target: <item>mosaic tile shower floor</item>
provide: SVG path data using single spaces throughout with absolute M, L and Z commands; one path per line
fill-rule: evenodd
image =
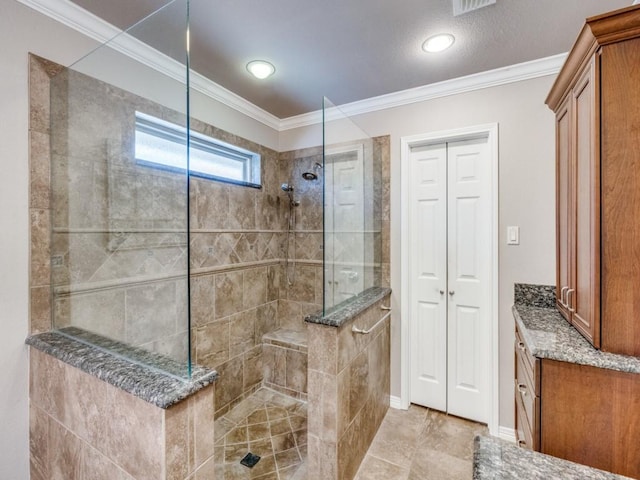
M 215 436 L 216 480 L 299 480 L 306 479 L 307 436 L 307 403 L 267 389 L 262 388 L 236 406 L 229 412 L 215 421 Z M 239 463 L 248 452 L 261 456 L 260 461 L 251 469 Z

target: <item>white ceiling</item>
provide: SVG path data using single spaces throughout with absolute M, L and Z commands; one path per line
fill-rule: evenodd
M 321 109 L 323 95 L 338 105 L 554 55 L 568 51 L 587 17 L 630 5 L 632 0 L 498 0 L 495 4 L 454 18 L 452 0 L 219 0 L 190 0 L 191 33 L 191 67 L 199 73 L 279 118 L 285 118 Z M 183 60 L 186 0 L 72 0 L 77 4 L 119 28 L 127 28 L 165 5 L 164 10 L 134 27 L 130 33 L 176 59 Z M 453 48 L 441 54 L 427 54 L 421 50 L 421 44 L 429 35 L 448 31 L 457 37 Z M 265 81 L 259 81 L 249 76 L 245 68 L 247 61 L 264 58 L 276 66 L 276 74 Z

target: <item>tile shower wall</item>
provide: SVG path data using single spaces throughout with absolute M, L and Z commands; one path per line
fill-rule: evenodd
M 50 132 L 50 79 L 61 71 L 64 67 L 36 56 L 29 55 L 29 64 L 30 114 L 29 129 L 30 157 L 29 161 L 30 179 L 29 204 L 30 226 L 30 315 L 29 332 L 33 334 L 51 330 L 52 301 L 51 292 L 51 196 L 50 179 L 51 165 Z
M 52 279 L 56 289 L 55 310 L 56 326 L 73 325 L 181 360 L 186 358 L 187 337 L 186 258 L 186 193 L 184 176 L 135 164 L 134 151 L 135 111 L 139 111 L 180 124 L 185 122 L 181 114 L 66 68 L 52 78 L 52 129 L 60 133 L 53 135 L 51 160 L 54 185 L 69 183 L 69 188 L 52 191 L 55 200 L 52 218 Z M 280 188 L 280 163 L 276 152 L 196 120 L 190 121 L 192 130 L 261 154 L 263 188 L 257 189 L 192 177 L 190 191 L 192 355 L 196 362 L 220 371 L 216 398 L 217 414 L 223 413 L 262 383 L 262 335 L 277 328 L 283 253 L 283 230 L 288 214 L 288 200 Z
M 50 79 L 51 173 L 51 278 L 54 295 L 54 320 L 56 328 L 73 325 L 137 346 L 142 346 L 184 362 L 187 355 L 187 319 L 186 176 L 139 166 L 135 160 L 135 112 L 139 111 L 178 123 L 184 123 L 180 116 L 154 103 L 69 69 L 64 69 Z
M 42 119 L 40 132 L 32 131 L 32 333 L 49 330 L 53 308 L 57 327 L 72 325 L 181 359 L 186 357 L 186 301 L 184 213 L 186 209 L 183 179 L 171 173 L 137 166 L 133 160 L 135 110 L 179 123 L 185 120 L 177 113 L 106 84 L 32 56 L 32 116 Z M 192 177 L 190 194 L 192 354 L 195 361 L 220 372 L 216 397 L 217 416 L 254 391 L 262 382 L 262 335 L 281 327 L 304 329 L 303 316 L 321 307 L 322 182 L 304 182 L 300 174 L 308 168 L 307 161 L 322 161 L 320 148 L 299 157 L 283 155 L 193 119 L 190 126 L 196 131 L 262 154 L 262 190 Z M 290 202 L 280 186 L 285 180 L 295 185 L 301 204 L 295 211 L 297 230 L 289 239 L 286 234 Z M 285 241 L 298 264 L 288 272 L 294 283 L 289 285 L 283 263 Z M 52 171 L 55 184 L 69 182 L 68 190 L 51 189 L 48 172 Z M 62 132 L 49 139 L 49 104 L 53 131 Z M 51 278 L 56 292 L 54 303 L 50 301 Z M 51 213 L 49 197 L 56 199 Z
M 192 339 L 196 363 L 216 369 L 219 374 L 216 391 L 216 418 L 226 412 L 261 386 L 263 378 L 262 335 L 278 328 L 278 304 L 282 274 L 283 230 L 287 220 L 288 206 L 286 194 L 280 189 L 281 180 L 280 163 L 276 152 L 241 138 L 219 130 L 196 120 L 191 122 L 192 128 L 218 139 L 261 154 L 262 189 L 257 189 L 196 178 L 192 178 L 191 203 L 191 303 Z
M 181 183 L 170 174 L 133 165 L 134 113 L 136 109 L 179 124 L 185 118 L 156 104 L 31 55 L 31 166 L 31 334 L 49 330 L 54 308 L 58 327 L 72 322 L 79 327 L 179 358 L 185 358 L 186 332 L 176 319 L 186 319 L 186 279 L 179 265 L 186 262 L 186 245 L 177 220 L 187 209 Z M 192 356 L 196 362 L 220 371 L 216 392 L 217 417 L 254 391 L 263 381 L 262 335 L 281 327 L 305 332 L 304 316 L 322 308 L 322 181 L 304 181 L 301 174 L 323 160 L 321 147 L 281 153 L 276 152 L 193 119 L 193 130 L 262 154 L 262 190 L 193 178 L 190 192 Z M 382 229 L 383 285 L 388 285 L 388 193 L 389 137 L 374 138 L 374 161 L 383 168 L 382 196 Z M 280 184 L 291 183 L 300 206 L 295 208 L 295 234 L 287 236 L 289 201 Z M 70 194 L 51 192 L 50 173 L 71 180 Z M 50 111 L 56 128 L 74 128 L 73 136 L 50 141 Z M 98 219 L 97 228 L 88 229 L 87 213 Z M 97 129 L 101 143 L 89 142 L 91 129 Z M 54 304 L 50 295 L 52 278 L 59 291 Z M 284 263 L 285 245 L 289 241 L 289 257 L 296 262 Z M 52 193 L 60 206 L 51 212 Z M 73 99 L 67 97 L 70 81 L 74 92 Z M 167 197 L 175 198 L 175 202 L 165 206 Z M 50 96 L 52 82 L 55 94 Z
M 280 287 L 281 293 L 279 299 L 279 327 L 299 331 L 306 331 L 306 326 L 303 320 L 306 315 L 316 312 L 322 308 L 323 298 L 322 284 L 323 280 L 323 201 L 323 171 L 318 172 L 318 180 L 303 180 L 302 174 L 313 169 L 315 162 L 322 164 L 322 147 L 320 147 L 279 153 L 281 182 L 285 182 L 294 187 L 294 199 L 300 202 L 299 207 L 294 207 L 295 223 L 294 234 L 288 235 L 285 231 L 284 242 L 289 246 L 289 259 L 284 263 Z
M 32 348 L 30 352 L 30 434 L 31 480 L 93 479 L 98 480 L 209 480 L 214 478 L 214 426 L 213 411 L 214 385 L 205 388 L 183 402 L 164 410 L 104 382 L 47 354 Z
M 380 306 L 389 304 L 389 297 L 385 297 L 340 327 L 335 327 L 309 323 L 308 410 L 308 476 L 309 480 L 350 480 L 354 477 L 389 407 L 390 369 L 390 319 L 377 326 L 370 335 L 352 334 L 351 327 L 355 325 L 362 329 L 371 329 L 385 313 Z

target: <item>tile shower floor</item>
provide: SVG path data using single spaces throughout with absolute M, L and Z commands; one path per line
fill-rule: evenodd
M 236 406 L 229 412 L 215 421 L 214 429 L 215 437 L 216 480 L 243 480 L 247 479 L 266 480 L 299 480 L 306 479 L 307 435 L 307 403 L 267 389 L 262 388 Z M 239 463 L 248 452 L 252 453 L 261 457 L 260 461 L 251 469 Z
M 267 480 L 306 480 L 306 457 L 307 403 L 264 388 L 243 401 L 215 422 L 216 480 L 254 479 Z M 412 404 L 408 411 L 389 409 L 362 463 L 354 480 L 469 480 L 472 476 L 473 438 L 479 434 L 489 434 L 486 426 Z M 261 456 L 261 460 L 251 469 L 239 464 L 248 451 Z

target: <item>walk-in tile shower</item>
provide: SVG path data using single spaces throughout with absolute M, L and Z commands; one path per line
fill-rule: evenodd
M 222 448 L 235 440 L 228 436 L 236 405 L 255 404 L 267 413 L 267 429 L 277 408 L 284 406 L 290 416 L 305 417 L 287 440 L 272 432 L 267 438 L 280 442 L 277 449 L 264 449 L 277 469 L 278 458 L 287 458 L 287 472 L 306 471 L 306 402 L 308 398 L 308 345 L 306 315 L 329 316 L 374 287 L 388 285 L 388 255 L 385 251 L 385 171 L 388 167 L 388 139 L 371 138 L 327 99 L 323 99 L 323 136 L 315 147 L 283 153 L 216 127 L 218 112 L 205 110 L 213 102 L 203 96 L 203 79 L 187 68 L 191 57 L 185 32 L 189 10 L 197 12 L 199 1 L 175 0 L 67 68 L 59 66 L 50 80 L 50 147 L 47 160 L 50 171 L 50 200 L 49 237 L 43 245 L 50 274 L 48 285 L 52 330 L 90 343 L 88 332 L 113 343 L 116 354 L 138 362 L 151 362 L 161 370 L 170 364 L 171 374 L 188 379 L 194 364 L 217 370 L 214 413 L 222 433 Z M 162 53 L 155 52 L 162 73 L 133 59 L 127 52 L 141 48 L 144 41 Z M 218 478 L 239 470 L 234 457 L 216 453 Z M 203 32 L 190 30 L 191 39 Z

